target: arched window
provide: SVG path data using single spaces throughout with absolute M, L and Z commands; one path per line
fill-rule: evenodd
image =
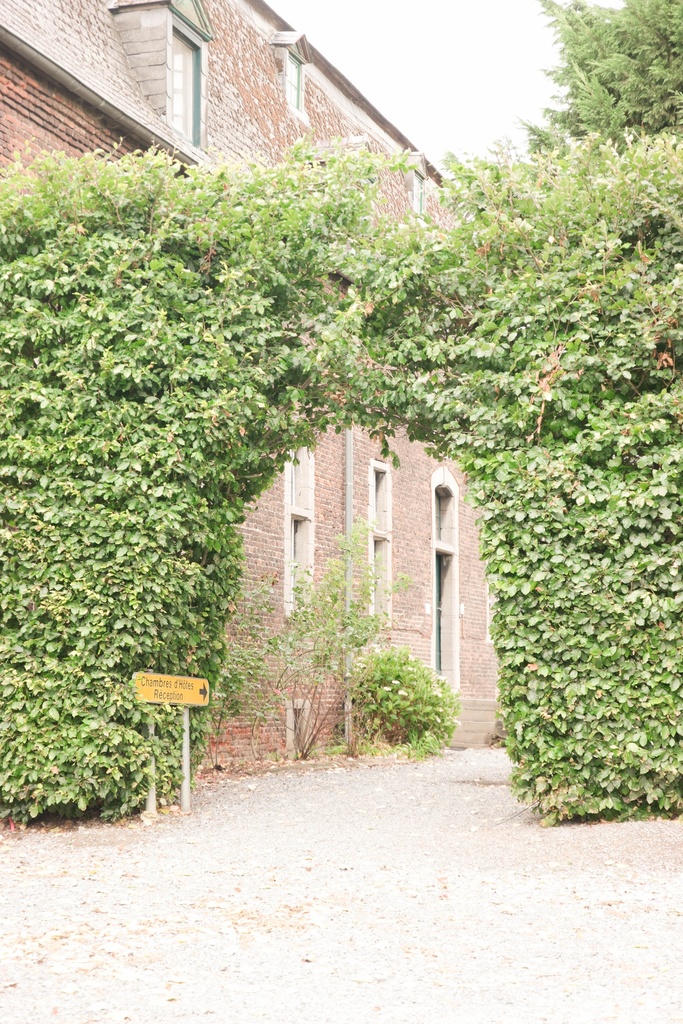
M 444 466 L 433 472 L 431 484 L 433 515 L 432 542 L 433 584 L 433 609 L 432 662 L 435 669 L 455 688 L 459 688 L 459 561 L 458 516 L 459 489 L 454 477 Z

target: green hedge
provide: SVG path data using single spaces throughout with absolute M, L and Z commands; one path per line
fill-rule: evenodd
M 345 299 L 332 274 L 342 263 L 348 240 L 368 231 L 377 168 L 370 157 L 330 154 L 325 166 L 302 150 L 276 170 L 241 168 L 185 171 L 158 153 L 121 160 L 46 158 L 29 168 L 11 167 L 0 180 L 0 815 L 27 819 L 48 809 L 70 815 L 92 809 L 116 816 L 141 805 L 148 785 L 148 722 L 157 722 L 156 755 L 160 792 L 167 795 L 179 782 L 179 710 L 136 706 L 130 680 L 135 670 L 204 675 L 215 685 L 221 674 L 225 627 L 244 561 L 238 528 L 248 503 L 269 485 L 291 451 L 309 443 L 343 400 L 334 397 L 334 351 L 325 334 Z M 201 741 L 206 718 L 194 712 L 195 741 Z
M 496 160 L 466 166 L 453 162 L 447 192 L 454 230 L 393 237 L 382 267 L 373 266 L 365 278 L 365 297 L 373 303 L 372 344 L 377 361 L 389 366 L 385 406 L 409 419 L 412 435 L 457 458 L 468 474 L 470 496 L 480 505 L 482 548 L 496 605 L 493 636 L 500 664 L 500 693 L 517 793 L 540 808 L 549 819 L 679 814 L 683 809 L 683 215 L 683 147 L 673 141 L 627 143 L 622 154 L 594 140 L 520 164 L 504 152 Z M 376 377 L 367 382 L 368 394 L 379 385 Z

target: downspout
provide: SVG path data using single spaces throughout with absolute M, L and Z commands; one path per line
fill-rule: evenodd
M 353 534 L 354 504 L 354 440 L 353 427 L 345 430 L 345 534 L 347 545 L 350 545 Z M 344 733 L 347 746 L 351 744 L 353 736 L 352 723 L 352 705 L 350 693 L 350 683 L 353 664 L 351 651 L 346 653 L 345 674 Z M 350 549 L 347 549 L 346 558 L 345 593 L 345 608 L 347 617 L 351 609 L 353 593 L 353 562 Z

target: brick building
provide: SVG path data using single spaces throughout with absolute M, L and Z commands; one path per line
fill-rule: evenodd
M 440 179 L 437 170 L 323 55 L 261 0 L 0 0 L 0 162 L 50 149 L 76 155 L 94 149 L 129 151 L 155 145 L 191 164 L 210 162 L 218 157 L 273 163 L 298 139 L 308 135 L 319 145 L 338 138 L 384 153 L 409 152 L 411 171 L 388 179 L 385 190 L 390 211 L 402 217 L 408 208 L 438 216 L 437 192 Z M 326 434 L 313 453 L 303 452 L 252 511 L 243 530 L 251 573 L 276 573 L 283 614 L 291 601 L 293 566 L 303 565 L 316 574 L 335 548 L 335 538 L 356 518 L 372 522 L 368 553 L 387 583 L 400 572 L 412 578 L 411 587 L 389 598 L 381 587 L 375 598 L 390 614 L 392 643 L 408 644 L 415 653 L 438 668 L 463 695 L 463 725 L 455 742 L 483 742 L 494 726 L 497 665 L 488 634 L 489 605 L 473 510 L 464 502 L 464 481 L 455 464 L 434 462 L 421 447 L 399 436 L 395 444 L 401 468 L 393 469 L 365 433 L 355 428 L 344 435 Z

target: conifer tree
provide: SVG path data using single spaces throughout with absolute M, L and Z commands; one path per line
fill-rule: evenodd
M 622 7 L 615 9 L 579 0 L 564 4 L 551 0 L 539 0 L 555 31 L 561 52 L 561 64 L 548 74 L 561 89 L 562 107 L 546 111 L 547 125 L 541 128 L 528 125 L 532 148 L 539 149 L 558 136 L 579 138 L 593 132 L 617 141 L 629 130 L 644 134 L 683 130 L 683 2 L 679 0 L 625 0 Z

